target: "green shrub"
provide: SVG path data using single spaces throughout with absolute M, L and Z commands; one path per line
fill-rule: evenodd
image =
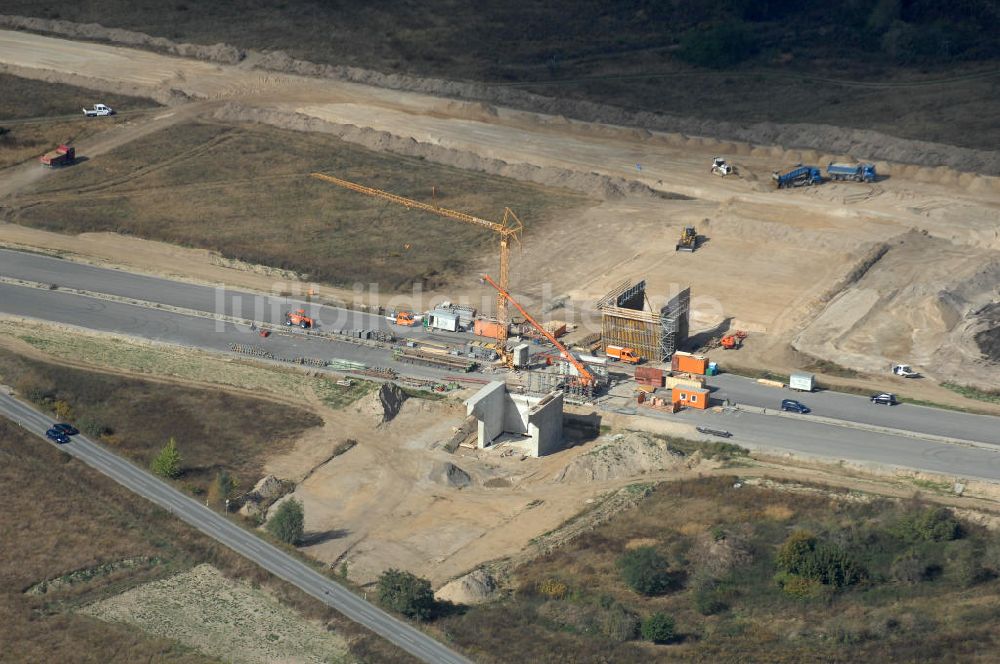
M 962 533 L 961 525 L 949 509 L 942 507 L 933 507 L 908 514 L 898 521 L 892 529 L 893 534 L 907 542 L 939 542 L 955 540 L 961 537 Z
M 668 569 L 667 561 L 652 546 L 645 546 L 629 551 L 619 558 L 617 565 L 624 581 L 634 591 L 647 596 L 663 594 L 673 587 L 673 578 Z
M 693 591 L 692 598 L 695 610 L 702 615 L 706 616 L 718 614 L 729 608 L 723 598 L 719 583 L 714 579 L 704 579 L 696 583 Z
M 161 451 L 154 459 L 151 465 L 151 469 L 155 474 L 168 479 L 174 479 L 180 476 L 181 472 L 181 465 L 182 457 L 177 449 L 175 440 L 172 436 Z
M 78 421 L 79 429 L 89 436 L 97 438 L 113 433 L 113 429 L 102 421 L 100 418 L 92 414 L 85 414 Z
M 668 643 L 674 639 L 675 635 L 675 623 L 673 618 L 663 613 L 658 612 L 652 614 L 643 621 L 641 628 L 641 633 L 644 639 L 651 641 L 658 644 Z
M 895 580 L 903 583 L 914 584 L 919 582 L 925 578 L 926 574 L 926 565 L 912 548 L 911 549 L 902 553 L 895 558 L 891 564 L 889 572 L 891 577 Z
M 833 544 L 819 541 L 810 531 L 795 531 L 783 543 L 776 557 L 776 562 L 780 571 L 806 579 L 838 588 L 854 584 L 865 578 L 865 572 L 843 548 Z
M 796 574 L 780 573 L 775 576 L 775 581 L 785 594 L 798 599 L 810 599 L 818 597 L 823 594 L 824 590 L 823 584 L 816 580 L 806 578 Z
M 412 618 L 425 621 L 433 617 L 436 605 L 430 582 L 426 579 L 417 577 L 411 573 L 395 569 L 389 569 L 380 576 L 377 583 L 378 602 L 387 608 Z
M 265 526 L 268 532 L 281 541 L 290 544 L 295 545 L 301 542 L 304 531 L 304 513 L 302 503 L 294 499 L 289 499 L 280 504 L 274 516 L 269 519 Z
M 640 621 L 637 615 L 618 602 L 602 610 L 600 617 L 600 632 L 613 641 L 623 642 L 635 639 L 640 629 Z

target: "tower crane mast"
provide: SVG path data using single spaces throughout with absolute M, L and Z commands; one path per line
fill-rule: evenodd
M 505 363 L 510 363 L 510 355 L 506 348 L 510 320 L 507 311 L 507 300 L 503 295 L 509 288 L 509 269 L 511 243 L 520 243 L 520 238 L 524 225 L 509 207 L 505 207 L 501 222 L 492 221 L 461 212 L 418 201 L 325 174 L 315 172 L 310 175 L 315 178 L 358 193 L 404 206 L 409 209 L 416 209 L 447 218 L 488 229 L 499 236 L 499 262 L 500 290 L 497 296 L 496 305 L 497 317 L 500 324 L 500 336 L 498 340 L 502 357 Z

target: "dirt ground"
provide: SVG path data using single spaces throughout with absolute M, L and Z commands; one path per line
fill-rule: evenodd
M 805 329 L 818 315 L 833 319 L 852 296 L 837 293 L 857 287 L 852 275 L 879 243 L 894 244 L 916 229 L 935 241 L 906 246 L 912 265 L 937 263 L 944 254 L 986 268 L 1000 256 L 1000 186 L 995 178 L 880 161 L 879 172 L 888 175 L 876 184 L 832 183 L 802 190 L 772 191 L 770 170 L 800 160 L 819 164 L 841 157 L 569 121 L 561 118 L 360 85 L 202 62 L 95 44 L 80 45 L 22 33 L 2 33 L 0 59 L 12 72 L 45 80 L 74 80 L 120 92 L 202 100 L 177 106 L 170 117 L 135 124 L 137 135 L 158 123 L 210 112 L 215 119 L 252 120 L 308 131 L 332 132 L 350 142 L 475 170 L 520 177 L 551 186 L 598 187 L 601 204 L 564 215 L 524 238 L 524 249 L 516 254 L 512 282 L 531 307 L 545 308 L 538 300 L 569 295 L 571 306 L 552 315 L 594 326 L 596 322 L 590 303 L 623 278 L 646 279 L 655 306 L 677 287 L 693 286 L 694 330 L 725 326 L 749 329 L 759 339 L 745 348 L 739 361 L 788 370 L 789 344 L 832 362 L 881 368 L 890 362 L 910 362 L 932 379 L 996 387 L 999 373 L 974 352 L 938 353 L 957 339 L 962 347 L 982 328 L 966 329 L 965 316 L 996 297 L 988 278 L 964 280 L 962 270 L 914 270 L 911 285 L 878 305 L 891 324 L 847 327 L 835 345 Z M 268 287 L 253 271 L 221 270 L 214 255 L 86 234 L 68 248 L 61 238 L 0 225 L 0 242 L 59 247 L 121 264 L 119 246 L 139 250 L 145 269 Z M 475 276 L 496 259 L 484 259 L 443 287 L 449 297 L 478 303 L 491 297 Z M 707 240 L 696 254 L 679 255 L 672 250 L 681 226 L 694 223 Z M 931 325 L 915 313 L 937 292 L 960 294 L 947 300 L 950 313 Z M 867 289 L 890 291 L 902 279 L 877 266 L 865 276 Z M 738 177 L 709 177 L 707 163 L 720 152 L 737 164 Z M 23 185 L 16 172 L 3 189 L 10 194 Z M 583 178 L 593 174 L 615 179 L 597 182 Z

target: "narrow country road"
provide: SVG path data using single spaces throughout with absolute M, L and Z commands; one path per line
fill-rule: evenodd
M 434 664 L 471 663 L 467 659 L 411 626 L 363 600 L 342 586 L 314 570 L 305 564 L 178 491 L 156 477 L 94 443 L 81 434 L 72 438 L 70 443 L 59 447 L 140 496 L 154 503 L 280 578 L 290 583 L 423 661 Z M 44 438 L 44 432 L 54 423 L 47 416 L 5 394 L 0 394 L 0 413 L 28 430 Z

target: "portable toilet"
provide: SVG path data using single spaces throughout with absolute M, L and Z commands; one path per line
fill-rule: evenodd
M 697 409 L 707 409 L 709 402 L 709 390 L 705 388 L 700 388 L 678 385 L 672 388 L 672 401 L 681 405 Z

